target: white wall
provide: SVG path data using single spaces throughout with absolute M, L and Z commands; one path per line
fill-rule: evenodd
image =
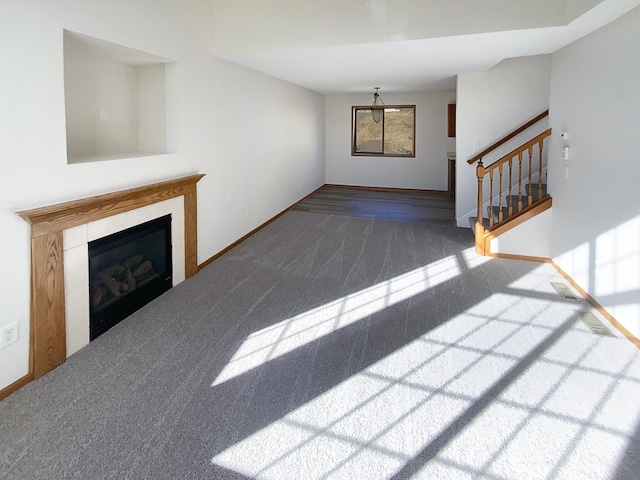
M 242 67 L 217 59 L 209 65 L 211 71 L 202 80 L 202 90 L 210 89 L 210 103 L 203 113 L 205 117 L 189 126 L 206 143 L 208 151 L 207 176 L 199 182 L 199 215 L 202 219 L 199 224 L 199 259 L 205 260 L 325 183 L 324 147 L 325 125 L 323 96 L 255 72 L 251 75 Z M 191 148 L 199 148 L 198 143 L 188 144 L 183 143 L 187 155 Z M 201 102 L 201 96 L 192 96 L 191 101 Z
M 138 150 L 145 152 L 176 152 L 177 148 L 173 150 L 167 148 L 167 96 L 170 103 L 174 92 L 171 88 L 167 93 L 166 71 L 167 67 L 164 63 L 137 67 L 138 83 Z M 170 72 L 173 65 L 168 66 Z
M 381 97 L 386 105 L 416 104 L 416 158 L 351 156 L 351 106 L 371 105 L 373 98 L 371 94 L 331 95 L 326 97 L 326 183 L 335 184 L 439 190 L 448 190 L 447 150 L 454 150 L 454 142 L 447 137 L 447 105 L 455 102 L 455 91 L 385 94 L 382 90 Z
M 456 185 L 456 217 L 458 226 L 469 228 L 469 217 L 476 217 L 477 199 L 477 181 L 475 165 L 468 165 L 466 161 L 513 130 L 547 109 L 549 104 L 550 55 L 543 55 L 505 60 L 487 72 L 464 74 L 458 75 L 457 90 L 457 127 L 456 148 L 457 152 Z M 482 161 L 487 165 L 547 128 L 547 121 L 542 121 L 526 132 L 520 135 Z
M 551 248 L 550 235 L 553 209 L 549 209 L 534 217 L 494 239 L 490 240 L 490 253 L 496 253 L 545 258 L 551 258 Z
M 550 103 L 550 123 L 555 132 L 568 131 L 571 153 L 569 161 L 559 159 L 560 146 L 564 144 L 557 135 L 553 135 L 549 165 L 549 191 L 553 198 L 553 220 L 552 255 L 557 264 L 563 269 L 636 336 L 640 338 L 640 197 L 637 192 L 640 173 L 638 134 L 640 130 L 640 7 L 616 21 L 553 54 Z M 569 176 L 566 180 L 561 171 L 564 166 L 569 167 Z
M 14 212 L 198 172 L 207 174 L 198 186 L 198 261 L 202 262 L 324 183 L 325 102 L 323 96 L 212 57 L 209 52 L 213 14 L 210 0 L 164 1 L 161 8 L 154 0 L 29 0 L 3 0 L 0 4 L 0 57 L 3 61 L 0 79 L 0 144 L 2 159 L 0 182 L 0 262 L 3 274 L 0 283 L 0 326 L 19 321 L 20 337 L 17 343 L 0 350 L 0 389 L 28 373 L 30 252 L 29 226 Z M 63 71 L 63 28 L 176 61 L 176 105 L 167 105 L 179 130 L 179 153 L 94 163 L 67 165 Z
M 80 157 L 138 151 L 138 74 L 137 67 L 76 52 L 70 51 L 65 54 L 64 65 L 65 102 L 66 106 L 67 148 L 69 157 Z M 102 109 L 106 118 L 100 121 L 97 112 Z

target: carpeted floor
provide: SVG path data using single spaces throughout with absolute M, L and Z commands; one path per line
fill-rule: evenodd
M 637 479 L 640 475 L 639 438 L 640 354 L 625 338 L 594 335 L 576 316 L 576 311 L 590 309 L 587 303 L 562 299 L 548 282 L 564 282 L 549 265 L 476 257 L 469 231 L 452 227 L 291 211 L 94 341 L 54 371 L 0 402 L 0 477 L 4 479 L 330 479 L 478 478 L 495 479 Z

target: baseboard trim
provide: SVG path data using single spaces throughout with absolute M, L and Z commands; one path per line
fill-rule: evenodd
M 288 211 L 292 209 L 325 186 L 323 185 L 301 199 L 294 204 L 287 208 L 239 239 L 218 253 L 201 264 L 197 266 L 197 271 L 202 269 L 227 252 L 266 226 L 274 221 Z M 0 390 L 0 401 L 7 397 L 27 384 L 34 380 L 34 376 L 33 372 L 31 372 L 4 388 Z
M 197 270 L 199 271 L 212 263 L 226 253 L 240 244 L 287 212 L 291 210 L 324 187 L 325 185 L 321 186 L 289 207 L 274 216 L 268 220 L 240 238 L 197 266 Z
M 360 186 L 341 184 L 326 184 L 319 188 L 321 189 L 325 187 L 347 188 L 357 190 L 369 191 L 390 192 L 390 193 L 397 192 L 406 192 L 425 193 L 449 195 L 451 191 L 445 190 L 440 190 L 418 189 L 395 187 L 382 187 L 364 186 Z
M 551 208 L 552 204 L 552 199 L 548 194 L 535 204 L 527 207 L 521 211 L 510 217 L 504 222 L 490 230 L 484 230 L 480 240 L 479 251 L 482 255 L 491 256 L 491 240 L 497 238 L 501 235 L 517 227 L 525 222 Z M 478 244 L 478 239 L 475 243 Z
M 640 349 L 640 340 L 630 332 L 590 295 L 583 289 L 560 267 L 551 258 L 501 253 L 489 253 L 484 256 L 514 260 L 531 261 L 541 263 L 549 263 L 604 317 L 633 344 Z M 447 191 L 424 190 L 393 188 L 369 187 L 329 184 L 324 184 L 295 203 L 268 220 L 205 261 L 197 266 L 197 271 L 201 270 L 232 249 L 268 225 L 287 212 L 291 210 L 324 187 L 341 187 L 365 190 L 392 191 L 416 191 L 448 194 Z M 0 390 L 0 401 L 34 380 L 33 371 Z
M 35 379 L 33 373 L 28 373 L 28 374 L 9 385 L 1 390 L 0 391 L 0 400 L 4 399 L 18 390 Z
M 552 262 L 550 258 L 533 256 L 521 255 L 502 253 L 489 253 L 484 256 L 487 256 L 497 258 L 501 258 L 513 260 L 520 260 L 536 262 L 541 263 L 550 263 Z
M 542 257 L 501 253 L 486 253 L 485 256 L 514 260 L 520 260 L 551 264 L 580 294 L 589 303 L 634 345 L 640 349 L 640 339 L 637 338 L 630 332 L 590 295 L 583 289 L 549 257 Z M 207 266 L 257 232 L 274 221 L 288 211 L 294 208 L 309 197 L 325 187 L 335 187 L 352 188 L 361 190 L 396 191 L 402 190 L 407 191 L 412 189 L 369 187 L 329 184 L 324 184 L 291 206 L 276 215 L 236 241 L 198 266 L 198 271 Z M 443 191 L 413 190 L 433 193 L 438 192 L 446 194 L 449 192 Z
M 630 332 L 619 322 L 601 305 L 558 265 L 552 259 L 545 257 L 538 257 L 519 255 L 494 253 L 490 253 L 486 256 L 497 258 L 503 258 L 507 259 L 532 261 L 542 263 L 548 263 L 573 286 L 586 301 L 605 318 L 624 336 L 640 350 L 640 340 Z
M 552 260 L 550 258 L 550 263 L 585 299 L 622 334 L 640 350 L 640 339 L 637 338 L 630 332 L 619 322 L 613 316 L 576 282 L 559 266 Z
M 274 221 L 285 213 L 291 210 L 319 191 L 326 187 L 349 188 L 359 190 L 391 192 L 411 192 L 434 193 L 448 195 L 450 191 L 434 190 L 411 189 L 405 188 L 359 186 L 336 184 L 324 184 L 319 187 L 289 207 L 274 216 L 234 242 L 200 264 L 197 269 L 199 271 L 209 265 L 217 259 Z

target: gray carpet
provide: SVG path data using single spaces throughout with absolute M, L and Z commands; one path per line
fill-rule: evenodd
M 453 227 L 327 215 L 290 211 L 193 277 L 157 299 L 71 357 L 64 365 L 0 402 L 0 477 L 4 479 L 247 479 L 347 479 L 462 478 L 511 479 L 559 478 L 582 479 L 639 479 L 640 359 L 637 349 L 614 330 L 615 338 L 594 335 L 576 316 L 576 311 L 590 309 L 585 302 L 562 299 L 548 282 L 564 282 L 549 265 L 476 257 L 469 231 Z

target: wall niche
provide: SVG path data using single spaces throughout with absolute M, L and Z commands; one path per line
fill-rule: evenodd
M 167 59 L 64 29 L 64 74 L 67 156 L 67 163 L 71 164 L 165 154 L 177 152 L 176 75 L 176 63 Z

